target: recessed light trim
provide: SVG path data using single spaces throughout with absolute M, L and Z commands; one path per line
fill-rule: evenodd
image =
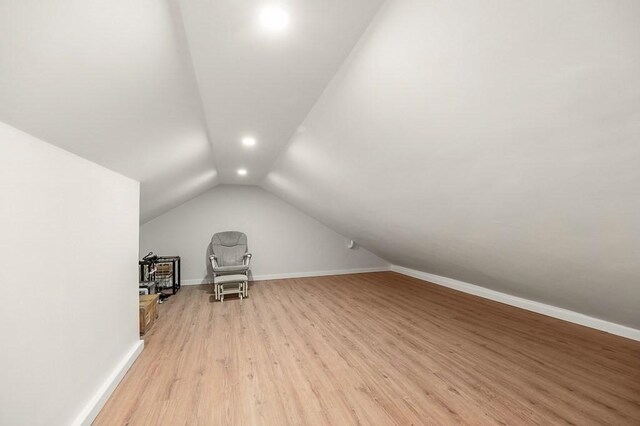
M 240 176 L 246 176 L 248 172 L 247 171 L 246 169 L 242 168 L 241 168 L 237 170 L 237 174 Z
M 276 6 L 267 6 L 261 10 L 259 17 L 259 21 L 263 28 L 271 32 L 281 32 L 286 29 L 289 23 L 289 14 L 285 10 L 280 7 Z
M 242 140 L 242 144 L 247 147 L 250 147 L 255 146 L 256 142 L 256 139 L 252 137 L 244 137 Z

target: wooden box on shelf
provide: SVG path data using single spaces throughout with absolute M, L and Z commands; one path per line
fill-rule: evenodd
M 139 316 L 140 334 L 143 335 L 147 333 L 149 329 L 153 326 L 155 320 L 158 316 L 158 312 L 157 307 L 159 296 L 158 294 L 152 294 L 150 295 L 143 295 L 139 296 Z

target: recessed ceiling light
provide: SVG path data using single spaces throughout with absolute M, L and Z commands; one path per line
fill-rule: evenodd
M 256 144 L 256 139 L 252 137 L 245 137 L 242 139 L 242 143 L 243 145 L 248 147 L 253 146 Z
M 247 175 L 247 171 L 248 170 L 240 168 L 242 169 L 238 169 L 237 172 L 238 175 L 243 176 Z
M 283 9 L 279 7 L 275 6 L 270 6 L 263 8 L 260 14 L 259 19 L 262 26 L 266 29 L 273 32 L 281 32 L 288 26 L 289 22 L 289 16 L 287 12 Z

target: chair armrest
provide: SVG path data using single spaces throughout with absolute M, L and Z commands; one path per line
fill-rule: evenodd
M 247 266 L 249 266 L 251 260 L 252 254 L 250 253 L 245 253 L 243 256 L 243 264 Z
M 216 255 L 210 255 L 209 257 L 212 267 L 214 268 L 218 267 L 218 263 L 217 261 L 218 259 Z

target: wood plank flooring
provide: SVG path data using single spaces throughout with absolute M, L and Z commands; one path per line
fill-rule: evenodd
M 214 302 L 209 286 L 185 287 L 161 307 L 160 318 L 145 339 L 145 349 L 98 416 L 94 425 L 403 425 L 418 424 L 518 425 L 523 424 L 640 425 L 640 343 L 436 286 L 392 272 L 257 282 L 250 287 L 249 299 Z

